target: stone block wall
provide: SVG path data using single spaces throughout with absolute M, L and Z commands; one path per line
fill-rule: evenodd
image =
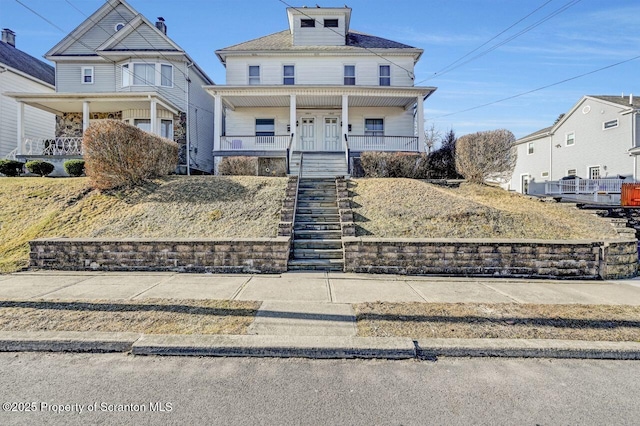
M 345 256 L 345 272 L 411 274 L 427 274 L 469 276 L 524 277 L 608 279 L 634 277 L 637 272 L 637 240 L 613 241 L 580 241 L 453 239 L 385 239 L 354 237 L 343 237 Z
M 200 240 L 184 239 L 72 239 L 63 238 L 34 240 L 30 242 L 30 256 L 31 266 L 39 269 L 122 271 L 164 271 L 197 272 L 254 273 L 279 273 L 286 272 L 290 246 L 290 237 L 275 237 L 277 238 L 235 239 L 204 239 Z

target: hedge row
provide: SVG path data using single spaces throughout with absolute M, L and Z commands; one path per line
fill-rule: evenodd
M 90 125 L 84 134 L 83 147 L 86 173 L 90 180 L 93 187 L 97 189 L 107 189 L 137 185 L 151 178 L 167 175 L 175 171 L 178 161 L 178 143 L 151 134 L 118 120 L 103 120 Z

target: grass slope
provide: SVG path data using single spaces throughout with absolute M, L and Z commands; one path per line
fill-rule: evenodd
M 564 239 L 617 238 L 617 234 L 609 223 L 584 211 L 580 211 L 566 204 L 544 203 L 494 187 L 468 184 L 463 184 L 458 188 L 446 188 L 411 179 L 360 179 L 350 182 L 349 188 L 353 195 L 352 201 L 358 236 L 383 237 L 450 238 L 519 238 Z
M 280 209 L 285 195 L 286 178 L 174 176 L 151 182 L 135 189 L 101 193 L 89 190 L 86 178 L 49 179 L 41 178 L 1 178 L 0 184 L 0 273 L 12 272 L 28 265 L 28 241 L 36 238 L 47 237 L 162 237 L 209 238 L 272 237 L 276 235 Z

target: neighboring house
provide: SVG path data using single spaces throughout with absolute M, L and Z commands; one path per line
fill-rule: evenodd
M 508 188 L 523 193 L 544 193 L 544 186 L 538 183 L 557 181 L 567 176 L 577 176 L 584 179 L 599 179 L 620 176 L 637 180 L 640 175 L 637 157 L 640 153 L 640 121 L 638 117 L 640 110 L 640 100 L 631 96 L 585 96 L 552 126 L 538 131 L 516 141 L 518 159 Z
M 20 114 L 22 123 L 18 125 L 18 114 L 19 104 L 13 99 L 2 94 L 8 91 L 36 92 L 53 93 L 55 89 L 55 68 L 39 60 L 16 48 L 15 33 L 9 29 L 4 28 L 2 32 L 2 38 L 0 42 L 0 159 L 7 158 L 14 158 L 17 151 L 17 143 L 18 127 L 22 128 L 25 138 L 50 138 L 54 136 L 55 128 L 55 115 L 32 107 L 24 107 Z
M 330 175 L 347 174 L 347 158 L 359 156 L 364 151 L 425 152 L 423 102 L 436 88 L 414 86 L 414 67 L 424 50 L 400 43 L 350 30 L 351 8 L 291 8 L 287 10 L 289 26 L 287 30 L 215 51 L 226 70 L 226 84 L 206 87 L 215 100 L 215 124 L 214 155 L 217 160 L 226 156 L 246 155 L 267 158 L 287 158 L 291 163 L 290 172 L 297 175 L 300 164 L 300 154 L 304 152 L 304 173 L 313 171 Z
M 63 160 L 81 156 L 81 139 L 84 131 L 93 120 L 110 119 L 123 120 L 144 130 L 177 141 L 181 146 L 181 172 L 187 171 L 187 163 L 191 172 L 210 173 L 213 169 L 212 147 L 213 135 L 213 101 L 201 87 L 214 84 L 188 54 L 167 36 L 167 26 L 161 17 L 153 24 L 123 0 L 109 0 L 48 52 L 44 57 L 56 63 L 56 80 L 55 93 L 9 93 L 18 103 L 55 113 L 57 118 L 55 140 L 20 137 L 18 158 L 46 158 L 59 166 Z

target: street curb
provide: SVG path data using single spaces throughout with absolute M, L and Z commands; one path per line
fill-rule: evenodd
M 323 336 L 280 336 L 258 335 L 145 335 L 135 343 L 131 352 L 136 355 L 216 356 L 243 357 L 296 357 L 321 359 L 350 358 L 409 359 L 416 357 L 415 345 L 411 339 L 405 338 L 347 337 Z
M 569 340 L 531 339 L 437 339 L 417 339 L 417 356 L 421 359 L 432 359 L 440 356 L 459 357 L 508 357 L 529 358 L 600 359 L 623 360 L 640 360 L 640 343 L 634 342 L 587 341 Z
M 83 352 L 100 353 L 129 352 L 134 342 L 139 339 L 142 335 L 138 333 L 114 332 L 81 332 L 67 331 L 53 332 L 49 331 L 35 332 L 7 331 L 0 331 L 0 352 Z

